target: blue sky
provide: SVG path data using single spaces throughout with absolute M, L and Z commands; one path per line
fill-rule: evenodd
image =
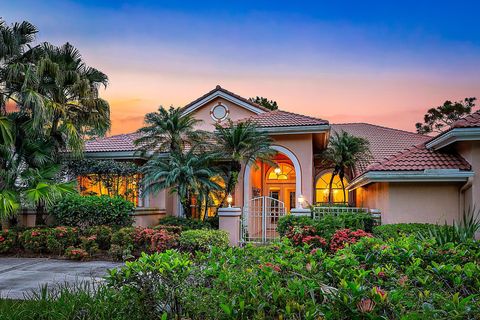
M 112 104 L 113 133 L 131 130 L 141 125 L 143 114 L 161 105 L 184 105 L 218 84 L 245 96 L 263 95 L 278 101 L 281 108 L 324 118 L 333 122 L 366 121 L 411 130 L 427 108 L 441 104 L 446 99 L 458 100 L 468 96 L 480 96 L 480 25 L 478 21 L 479 3 L 472 1 L 314 1 L 20 1 L 1 2 L 0 15 L 9 22 L 29 20 L 40 28 L 39 41 L 48 41 L 58 44 L 69 41 L 80 49 L 88 63 L 109 74 L 111 84 L 104 94 Z

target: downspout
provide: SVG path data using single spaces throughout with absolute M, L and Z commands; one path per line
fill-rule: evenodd
M 459 199 L 460 203 L 459 205 L 460 211 L 459 210 L 460 215 L 465 209 L 464 207 L 465 205 L 465 192 L 472 187 L 473 183 L 473 177 L 469 177 L 467 180 L 467 181 L 460 189 L 460 195 Z

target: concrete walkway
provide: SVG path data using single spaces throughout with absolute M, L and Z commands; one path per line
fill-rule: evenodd
M 46 284 L 50 287 L 63 284 L 71 284 L 88 281 L 99 281 L 106 274 L 106 270 L 121 266 L 123 263 L 100 261 L 80 262 L 64 260 L 58 260 L 42 258 L 0 258 L 0 298 L 23 299 L 34 291 L 38 291 L 41 286 Z

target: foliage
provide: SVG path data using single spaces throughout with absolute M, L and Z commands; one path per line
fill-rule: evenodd
M 218 190 L 222 187 L 212 178 L 218 175 L 216 168 L 212 165 L 216 157 L 211 153 L 199 153 L 195 147 L 193 147 L 186 152 L 176 152 L 172 153 L 167 157 L 153 157 L 142 167 L 143 181 L 146 193 L 169 189 L 171 193 L 176 193 L 179 197 L 184 212 L 187 218 L 191 218 L 191 205 L 193 197 L 201 193 L 202 190 Z
M 144 121 L 146 125 L 138 130 L 139 136 L 135 143 L 139 148 L 145 152 L 154 152 L 154 154 L 165 153 L 182 153 L 188 145 L 189 146 L 204 142 L 205 133 L 195 129 L 202 122 L 189 114 L 184 115 L 181 108 L 170 107 L 168 110 L 160 106 L 159 111 L 146 114 Z
M 373 232 L 374 236 L 386 240 L 390 238 L 399 238 L 404 236 L 417 235 L 421 235 L 428 236 L 430 228 L 441 227 L 437 225 L 424 223 L 400 223 L 398 224 L 388 224 L 376 226 L 373 228 Z M 450 229 L 450 226 L 446 227 Z
M 309 217 L 298 217 L 291 215 L 285 216 L 280 218 L 277 225 L 277 230 L 281 236 L 285 235 L 292 226 L 297 226 L 301 227 L 306 226 L 310 226 L 316 229 L 316 235 L 329 239 L 337 230 L 346 228 L 355 229 L 361 229 L 371 233 L 373 226 L 373 219 L 369 213 L 340 213 L 338 214 L 326 214 L 317 218 L 313 219 Z
M 86 319 L 107 320 L 122 320 L 126 319 L 135 320 L 141 320 L 145 319 L 144 315 L 140 312 L 140 308 L 125 297 L 106 286 L 94 284 L 90 282 L 82 282 L 74 285 L 46 286 L 42 286 L 39 292 L 29 293 L 26 300 L 18 300 L 0 299 L 0 320 L 20 320 L 33 319 L 56 320 Z
M 84 260 L 88 258 L 89 257 L 89 253 L 85 250 L 81 248 L 69 247 L 68 247 L 65 252 L 65 256 L 69 259 L 72 260 Z
M 467 242 L 475 239 L 476 234 L 480 229 L 480 212 L 474 209 L 464 211 L 459 222 L 453 221 L 452 227 L 449 227 L 445 221 L 444 227 L 430 227 L 428 231 L 428 235 L 419 235 L 423 238 L 434 238 L 438 244 L 455 243 L 463 242 Z
M 249 98 L 248 100 L 252 102 L 260 105 L 264 107 L 273 111 L 273 110 L 277 110 L 279 108 L 276 101 L 272 100 L 269 100 L 268 98 L 256 96 L 255 98 Z
M 314 227 L 310 226 L 291 226 L 285 236 L 287 238 L 291 241 L 293 245 L 299 246 L 306 245 L 311 246 L 316 248 L 320 248 L 327 249 L 327 240 L 324 238 L 317 235 L 317 231 Z
M 77 194 L 74 194 L 64 197 L 56 203 L 52 210 L 52 215 L 57 223 L 63 225 L 83 227 L 89 227 L 99 225 L 122 226 L 130 225 L 132 221 L 131 215 L 134 210 L 134 205 L 130 202 L 120 197 L 96 196 L 81 196 Z
M 144 255 L 137 261 L 129 263 L 123 268 L 111 270 L 107 278 L 107 285 L 96 288 L 79 287 L 74 290 L 62 290 L 55 294 L 42 293 L 26 304 L 0 300 L 0 318 L 11 319 L 39 318 L 46 319 L 151 319 L 306 319 L 477 319 L 480 312 L 480 281 L 478 277 L 480 270 L 480 246 L 474 241 L 457 244 L 437 245 L 434 239 L 424 241 L 411 236 L 386 239 L 365 237 L 334 253 L 312 249 L 308 246 L 295 247 L 287 240 L 267 246 L 247 246 L 243 248 L 213 248 L 205 253 L 199 252 L 194 256 L 173 251 Z
M 221 248 L 225 248 L 229 245 L 229 241 L 228 232 L 221 230 L 207 230 L 190 230 L 182 232 L 179 239 L 179 245 L 180 249 L 193 253 L 197 251 L 208 251 L 211 247 L 215 246 Z
M 337 230 L 330 240 L 330 248 L 329 246 L 330 251 L 335 252 L 339 250 L 344 248 L 346 245 L 351 244 L 358 242 L 361 238 L 366 237 L 372 237 L 372 235 L 362 230 L 358 230 L 354 231 L 349 229 L 340 229 L 342 230 Z
M 462 101 L 453 102 L 446 100 L 443 105 L 428 110 L 424 117 L 423 123 L 416 123 L 417 132 L 421 134 L 426 134 L 434 132 L 439 133 L 443 131 L 459 119 L 470 114 L 475 106 L 476 97 L 469 97 L 471 98 L 466 98 Z
M 217 158 L 225 160 L 228 163 L 223 167 L 226 185 L 225 190 L 227 195 L 232 193 L 238 181 L 238 176 L 244 164 L 249 163 L 255 163 L 260 160 L 271 164 L 271 159 L 276 152 L 271 147 L 272 140 L 266 132 L 259 130 L 254 122 L 250 121 L 235 123 L 230 120 L 227 125 L 217 124 L 214 137 L 215 143 L 217 149 L 215 153 Z
M 192 263 L 187 256 L 175 251 L 168 251 L 164 253 L 155 253 L 151 255 L 142 254 L 140 258 L 133 262 L 126 262 L 126 266 L 120 269 L 111 269 L 106 281 L 109 286 L 118 290 L 131 298 L 131 303 L 139 304 L 143 308 L 142 312 L 145 317 L 151 319 L 159 317 L 168 312 L 178 318 L 182 315 L 186 297 L 187 283 L 191 274 L 191 267 Z M 194 284 L 190 282 L 189 285 Z
M 344 182 L 345 175 L 349 173 L 353 173 L 357 164 L 361 161 L 365 161 L 371 159 L 371 154 L 368 140 L 363 138 L 354 136 L 344 131 L 339 132 L 335 132 L 331 135 L 327 149 L 321 155 L 322 166 L 333 169 L 331 178 L 329 184 L 329 203 L 332 203 L 332 186 L 333 180 L 338 174 L 342 185 L 343 195 L 343 199 L 346 200 L 346 192 Z
M 5 229 L 7 230 L 1 230 L 0 233 L 0 254 L 3 253 L 8 253 L 12 252 L 15 247 L 18 240 L 17 239 L 17 235 L 15 231 L 9 230 Z
M 210 220 L 204 221 L 196 219 L 188 219 L 180 217 L 170 216 L 166 216 L 168 217 L 161 218 L 159 221 L 159 225 L 172 226 L 180 226 L 183 231 L 197 229 L 203 229 L 207 228 L 208 229 L 212 228 L 212 226 L 210 222 Z
M 89 228 L 84 231 L 85 236 L 95 236 L 96 240 L 95 240 L 100 250 L 107 250 L 110 248 L 112 239 L 111 241 L 113 231 L 111 227 L 109 226 L 102 225 L 98 226 L 94 226 Z

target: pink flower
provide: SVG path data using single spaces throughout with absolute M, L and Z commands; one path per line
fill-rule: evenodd
M 363 298 L 360 302 L 357 303 L 357 309 L 362 313 L 368 313 L 372 311 L 375 307 L 376 304 L 375 303 L 373 300 L 366 298 L 367 299 Z
M 0 242 L 6 241 L 4 240 L 6 239 L 2 236 L 0 236 Z
M 36 231 L 32 231 L 31 234 L 32 237 L 36 237 L 40 235 L 40 233 Z

